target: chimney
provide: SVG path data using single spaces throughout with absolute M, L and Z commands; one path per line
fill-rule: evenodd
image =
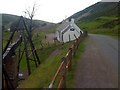
M 74 19 L 72 17 L 71 22 L 72 23 L 74 23 Z

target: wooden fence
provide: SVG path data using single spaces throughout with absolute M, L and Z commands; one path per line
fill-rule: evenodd
M 59 83 L 57 87 L 59 89 L 67 87 L 66 86 L 66 76 L 67 70 L 70 71 L 71 71 L 72 65 L 72 59 L 76 52 L 76 50 L 77 50 L 80 43 L 83 39 L 86 35 L 87 37 L 87 32 L 83 32 L 83 34 L 81 33 L 80 37 L 75 40 L 74 43 L 69 49 L 66 55 L 66 56 L 61 59 L 62 61 L 54 76 L 49 86 L 49 90 L 50 89 L 54 88 L 54 86 L 56 82 L 56 80 L 57 82 L 59 77 L 59 80 L 60 78 Z

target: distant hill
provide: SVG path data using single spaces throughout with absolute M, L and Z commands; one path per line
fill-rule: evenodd
M 15 24 L 19 21 L 20 17 L 20 16 L 8 14 L 0 14 L 0 17 L 2 17 L 2 26 L 4 26 L 6 30 L 9 29 L 12 24 Z M 34 20 L 33 23 L 34 27 L 38 28 L 45 27 L 49 27 L 55 24 L 53 23 L 52 23 L 40 20 Z M 28 19 L 27 19 L 28 21 L 30 20 Z
M 118 3 L 116 2 L 112 3 L 114 2 L 99 2 L 83 10 L 76 13 L 69 17 L 70 18 L 75 18 L 75 20 L 83 22 L 82 21 L 92 20 L 102 16 L 118 16 Z
M 120 18 L 118 10 L 120 3 L 116 2 L 99 2 L 83 10 L 76 13 L 69 17 L 69 19 L 72 18 L 76 19 L 75 20 L 75 21 L 79 27 L 83 30 L 85 30 L 89 32 L 90 33 L 96 33 L 105 34 L 120 35 L 119 32 L 120 29 L 118 29 L 120 25 Z

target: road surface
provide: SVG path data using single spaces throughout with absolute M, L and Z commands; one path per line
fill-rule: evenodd
M 90 34 L 87 39 L 88 40 L 85 40 L 86 45 L 85 52 L 84 52 L 82 57 L 77 64 L 77 69 L 75 75 L 75 88 L 118 88 L 118 40 L 112 38 L 108 36 L 100 35 Z

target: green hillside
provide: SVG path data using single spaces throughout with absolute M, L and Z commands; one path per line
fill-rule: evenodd
M 76 21 L 82 21 L 80 22 L 84 21 L 87 21 L 88 19 L 88 21 L 96 18 L 102 16 L 118 16 L 118 5 L 120 5 L 116 2 L 112 3 L 114 2 L 99 2 L 83 10 L 76 13 L 69 17 L 70 18 L 75 18 Z
M 119 31 L 120 21 L 118 13 L 118 8 L 120 4 L 116 2 L 112 3 L 114 2 L 99 2 L 95 4 L 79 12 L 78 12 L 70 17 L 68 18 L 75 18 L 75 20 L 78 26 L 83 30 L 85 30 L 89 32 L 89 33 L 104 34 L 110 35 L 117 36 L 119 35 Z
M 87 30 L 89 33 L 104 34 L 113 35 L 114 36 L 119 35 L 119 32 L 120 28 L 119 30 L 120 23 L 120 19 L 119 19 L 116 17 L 101 17 L 97 18 L 93 20 L 81 23 L 77 22 L 78 26 L 83 30 Z
M 12 24 L 15 24 L 19 21 L 20 17 L 20 16 L 13 15 L 9 14 L 0 14 L 0 17 L 2 17 L 2 26 L 4 26 L 6 31 L 8 29 L 10 28 Z M 33 23 L 34 27 L 38 28 L 42 27 L 46 27 L 47 25 L 47 27 L 55 24 L 53 23 L 52 23 L 40 20 L 34 20 Z M 28 22 L 31 20 L 27 19 Z

